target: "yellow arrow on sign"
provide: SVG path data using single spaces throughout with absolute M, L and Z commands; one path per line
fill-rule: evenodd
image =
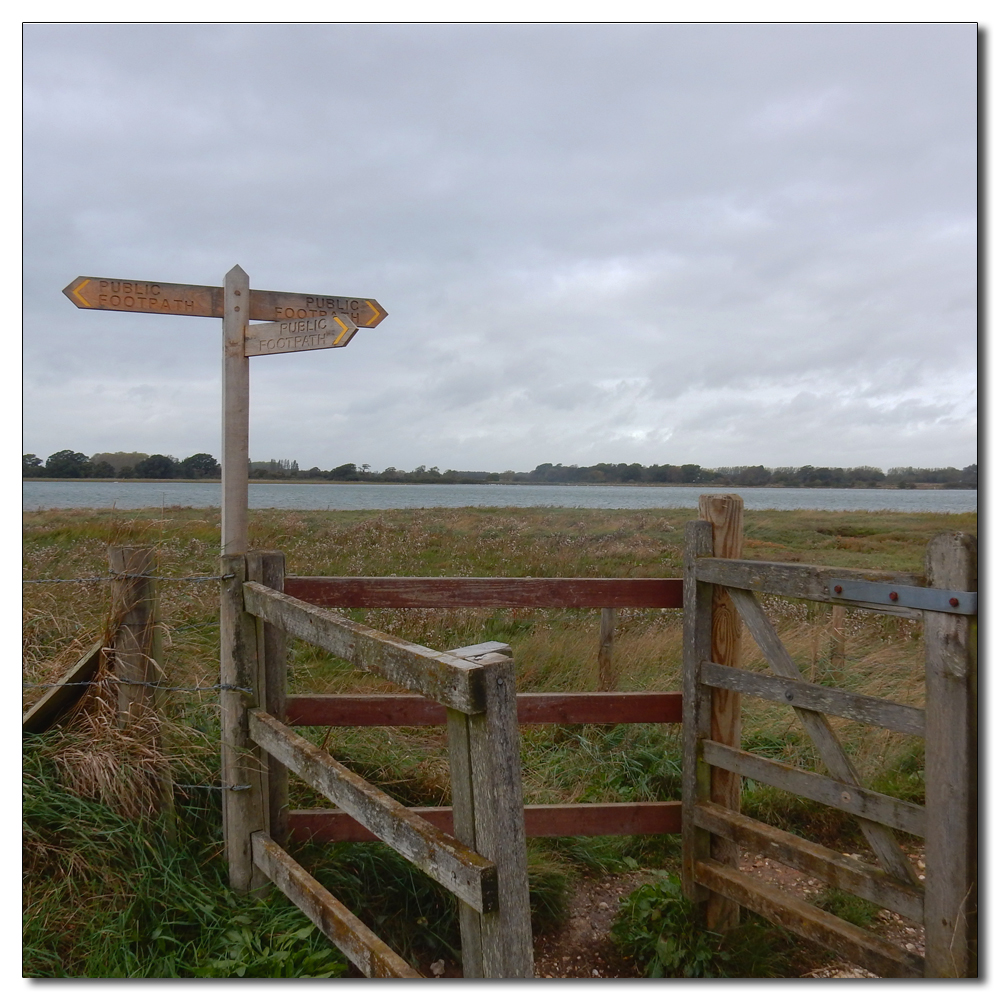
M 91 304 L 80 293 L 83 288 L 90 282 L 90 278 L 84 278 L 78 285 L 72 288 L 71 293 L 85 308 L 90 308 Z

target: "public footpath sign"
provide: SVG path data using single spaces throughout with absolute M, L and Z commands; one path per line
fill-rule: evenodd
M 76 308 L 218 318 L 223 319 L 222 438 L 222 553 L 227 556 L 246 553 L 248 540 L 249 391 L 249 357 L 256 356 L 346 347 L 359 327 L 374 328 L 388 315 L 374 298 L 267 291 L 250 288 L 247 274 L 237 265 L 226 276 L 223 287 L 79 276 L 62 291 Z
M 220 318 L 224 316 L 224 289 L 220 287 L 78 276 L 62 291 L 77 308 Z M 250 289 L 249 320 L 275 321 L 312 318 L 337 315 L 347 317 L 358 327 L 374 328 L 388 315 L 374 298 L 280 292 Z
M 282 320 L 278 322 L 249 325 L 245 328 L 245 357 L 341 347 L 347 346 L 358 327 L 347 316 L 331 315 L 305 319 Z

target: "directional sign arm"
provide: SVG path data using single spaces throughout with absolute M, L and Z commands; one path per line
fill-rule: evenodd
M 62 292 L 77 308 L 116 311 L 153 313 L 223 318 L 223 290 L 222 287 L 78 276 Z M 355 327 L 374 328 L 387 316 L 386 310 L 373 298 L 269 291 L 250 289 L 249 319 L 271 322 L 318 318 L 337 315 L 348 318 Z
M 295 319 L 278 322 L 249 325 L 245 328 L 244 353 L 245 357 L 343 347 L 347 345 L 357 330 L 357 326 L 346 316 L 333 315 L 304 319 Z

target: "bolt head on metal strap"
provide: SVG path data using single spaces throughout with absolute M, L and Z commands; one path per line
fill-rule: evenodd
M 978 615 L 978 593 L 899 585 L 891 583 L 837 579 L 830 579 L 828 586 L 829 598 L 834 601 L 856 602 L 929 611 L 968 615 Z

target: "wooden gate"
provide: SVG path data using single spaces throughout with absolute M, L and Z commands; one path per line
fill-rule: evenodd
M 702 516 L 714 506 L 720 517 L 687 524 L 685 562 L 683 868 L 685 894 L 700 904 L 710 926 L 723 930 L 735 924 L 742 905 L 884 977 L 977 977 L 977 799 L 976 540 L 959 532 L 939 535 L 928 547 L 926 577 L 719 557 L 719 526 L 735 521 L 723 509 L 742 504 L 738 496 L 703 498 Z M 926 655 L 926 710 L 805 681 L 760 604 L 757 592 L 891 613 L 902 606 L 923 612 Z M 739 870 L 742 850 L 762 854 L 925 926 L 925 959 Z M 925 738 L 925 806 L 921 806 L 866 789 L 827 720 L 828 714 Z M 740 814 L 740 784 L 745 777 L 855 815 L 878 863 L 868 864 Z M 741 694 L 789 706 L 816 747 L 828 773 L 824 775 L 740 750 Z M 771 674 L 742 670 L 738 659 L 742 621 L 767 661 Z M 922 883 L 899 845 L 894 830 L 924 838 L 926 875 Z
M 247 892 L 273 882 L 369 977 L 417 978 L 421 976 L 302 868 L 279 844 L 286 821 L 287 768 L 456 896 L 460 902 L 464 973 L 469 978 L 531 978 L 533 965 L 513 662 L 504 656 L 478 662 L 405 642 L 283 593 L 275 584 L 283 580 L 283 558 L 279 552 L 223 557 L 222 635 L 224 832 L 232 885 Z M 286 633 L 298 637 L 443 705 L 447 713 L 456 830 L 460 841 L 386 795 L 282 723 Z

